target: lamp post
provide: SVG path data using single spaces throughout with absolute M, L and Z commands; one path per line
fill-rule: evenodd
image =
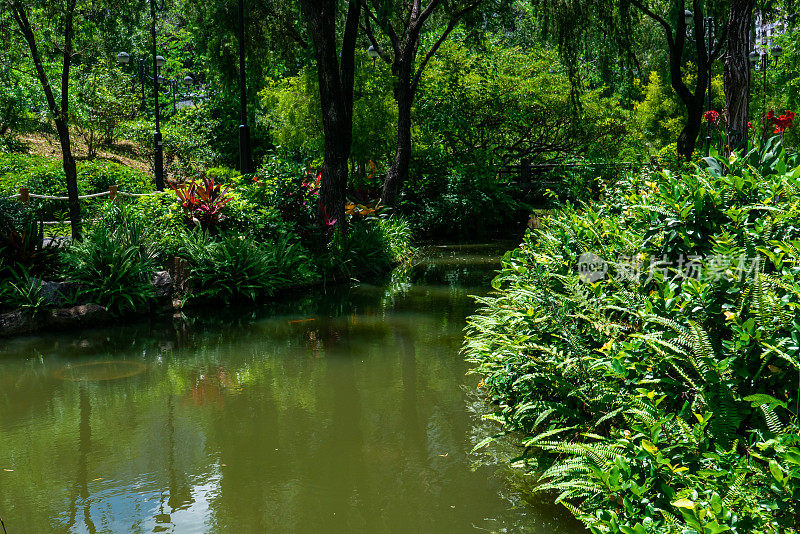
M 189 87 L 193 86 L 195 82 L 194 78 L 188 75 L 181 79 L 176 79 L 168 80 L 165 85 L 169 87 L 169 92 L 172 96 L 173 102 L 173 114 L 177 112 L 177 97 L 178 89 L 181 83 L 186 86 Z M 185 99 L 185 94 L 180 97 Z
M 380 55 L 379 51 L 372 45 L 370 45 L 367 51 L 368 55 L 373 61 L 373 69 L 377 59 Z
M 155 126 L 156 130 L 154 134 L 154 167 L 156 188 L 160 191 L 164 191 L 163 162 L 163 142 L 160 127 L 159 92 L 160 79 L 159 72 L 159 68 L 165 64 L 165 59 L 156 53 L 156 0 L 150 0 L 152 53 L 154 89 L 154 104 Z M 159 10 L 163 10 L 164 6 L 163 0 L 161 0 Z
M 703 18 L 708 37 L 708 41 L 707 50 L 710 57 L 713 44 L 713 28 L 714 21 L 712 17 Z M 711 109 L 712 73 L 712 64 L 709 59 L 708 66 L 707 109 Z M 706 129 L 706 153 L 710 154 L 710 146 L 712 138 L 711 135 L 711 124 L 707 122 Z
M 783 50 L 781 46 L 777 45 L 769 48 L 769 40 L 765 37 L 761 41 L 761 49 L 755 48 L 748 56 L 752 67 L 757 68 L 760 59 L 760 67 L 762 71 L 762 106 L 763 114 L 767 113 L 767 71 L 770 64 L 769 59 L 770 53 L 776 63 L 778 58 L 782 56 Z
M 240 173 L 245 174 L 250 172 L 251 161 L 250 148 L 250 131 L 247 121 L 247 101 L 244 42 L 244 9 L 243 0 L 239 0 L 238 5 L 238 24 L 239 58 L 240 90 L 241 112 L 241 123 L 239 127 L 240 157 Z

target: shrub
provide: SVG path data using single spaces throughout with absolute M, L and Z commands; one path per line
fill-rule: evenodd
M 537 492 L 551 492 L 594 532 L 655 533 L 684 532 L 787 532 L 797 525 L 796 501 L 800 493 L 799 391 L 800 273 L 800 206 L 794 197 L 800 188 L 800 173 L 774 139 L 741 158 L 708 158 L 708 168 L 679 176 L 666 172 L 630 182 L 605 201 L 588 204 L 583 211 L 569 205 L 542 221 L 541 229 L 528 234 L 520 248 L 505 255 L 501 272 L 492 284 L 499 293 L 479 300 L 483 307 L 469 322 L 465 353 L 481 376 L 505 432 L 519 431 L 522 452 L 514 465 L 531 474 Z
M 44 307 L 45 299 L 42 293 L 42 286 L 39 280 L 32 278 L 28 270 L 21 266 L 16 269 L 9 269 L 4 277 L 0 278 L 0 309 L 17 309 L 30 314 L 35 315 Z
M 155 245 L 146 226 L 132 214 L 129 208 L 115 207 L 102 219 L 88 230 L 83 241 L 72 244 L 64 255 L 65 275 L 81 283 L 81 293 L 97 304 L 105 306 L 109 311 L 119 314 L 139 310 L 155 295 L 150 281 L 154 272 Z
M 223 188 L 221 184 L 215 183 L 214 178 L 204 177 L 199 181 L 194 181 L 179 187 L 171 185 L 180 201 L 185 216 L 189 222 L 199 225 L 204 231 L 215 230 L 222 217 L 225 206 L 233 199 L 228 193 L 230 186 Z
M 524 216 L 519 211 L 520 207 L 513 197 L 508 184 L 497 179 L 488 170 L 466 169 L 453 170 L 447 174 L 443 182 L 432 180 L 416 185 L 413 193 L 408 196 L 401 210 L 413 223 L 417 233 L 439 238 L 452 238 L 482 239 L 502 229 L 507 232 L 509 226 L 522 220 Z
M 0 278 L 11 275 L 13 270 L 24 269 L 32 274 L 40 274 L 48 271 L 54 266 L 57 255 L 57 248 L 52 245 L 45 246 L 43 241 L 44 231 L 41 222 L 37 219 L 34 211 L 17 200 L 4 199 L 0 198 Z
M 192 297 L 200 299 L 230 301 L 244 300 L 252 302 L 275 293 L 279 289 L 293 285 L 313 281 L 314 276 L 307 254 L 301 245 L 291 236 L 286 234 L 269 243 L 258 243 L 242 235 L 226 234 L 216 237 L 196 231 L 187 235 L 181 250 L 182 255 L 189 261 L 190 281 L 193 286 Z

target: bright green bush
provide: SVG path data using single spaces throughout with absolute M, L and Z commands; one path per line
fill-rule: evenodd
M 277 290 L 287 287 L 312 282 L 315 277 L 307 252 L 291 235 L 283 235 L 269 243 L 259 243 L 243 235 L 229 234 L 214 237 L 202 232 L 196 231 L 187 235 L 180 253 L 189 261 L 192 297 L 205 300 L 235 301 L 239 300 L 254 301 L 274 294 Z
M 31 193 L 64 197 L 68 195 L 62 164 L 60 160 L 40 156 L 20 154 L 0 154 L 0 196 L 7 196 L 17 193 L 21 187 L 27 187 Z M 150 192 L 154 190 L 154 184 L 150 176 L 136 169 L 114 162 L 94 160 L 77 162 L 78 178 L 78 194 L 82 195 L 107 191 L 110 185 L 118 185 L 120 191 L 136 193 Z M 33 199 L 31 205 L 43 220 L 63 220 L 67 218 L 68 206 L 66 201 Z M 80 202 L 85 219 L 95 215 L 104 203 L 104 199 L 91 199 Z
M 81 283 L 81 294 L 93 302 L 104 306 L 113 313 L 121 314 L 142 309 L 154 295 L 151 279 L 155 269 L 156 244 L 151 238 L 151 230 L 128 208 L 115 207 L 101 220 L 89 228 L 82 242 L 72 243 L 64 255 L 64 275 Z
M 479 300 L 484 308 L 469 321 L 465 351 L 476 372 L 484 376 L 486 391 L 505 430 L 519 432 L 521 452 L 514 464 L 528 473 L 537 492 L 551 492 L 595 533 L 735 532 L 742 533 L 791 532 L 797 523 L 797 500 L 800 495 L 800 443 L 797 420 L 800 404 L 800 226 L 800 172 L 774 139 L 742 159 L 709 158 L 708 168 L 681 175 L 666 172 L 625 184 L 606 199 L 579 210 L 570 204 L 542 221 L 541 228 L 528 234 L 520 248 L 505 255 L 502 271 L 493 283 L 497 295 Z

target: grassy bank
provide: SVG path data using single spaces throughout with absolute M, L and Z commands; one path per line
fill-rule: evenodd
M 382 273 L 414 255 L 410 231 L 406 222 L 364 205 L 350 204 L 346 231 L 317 222 L 316 213 L 317 185 L 307 176 L 282 174 L 241 176 L 231 170 L 211 169 L 206 176 L 177 186 L 176 190 L 134 198 L 92 201 L 92 220 L 87 222 L 83 240 L 60 248 L 44 246 L 41 219 L 52 216 L 46 205 L 25 206 L 17 200 L 0 200 L 0 309 L 27 309 L 33 314 L 45 304 L 38 279 L 79 281 L 79 294 L 70 296 L 68 301 L 97 304 L 120 316 L 152 308 L 157 300 L 151 280 L 155 272 L 163 270 L 180 271 L 172 296 L 182 303 L 220 302 L 226 304 L 259 301 L 287 289 L 323 283 L 335 283 Z M 20 173 L 7 172 L 3 183 L 24 180 Z M 48 194 L 58 194 L 58 189 L 41 185 Z

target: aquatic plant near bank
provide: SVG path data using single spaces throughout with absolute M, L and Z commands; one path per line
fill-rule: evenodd
M 479 300 L 483 309 L 469 321 L 465 353 L 480 375 L 505 434 L 514 433 L 522 449 L 514 465 L 528 473 L 538 492 L 551 492 L 595 533 L 773 533 L 792 532 L 800 521 L 800 439 L 796 420 L 800 411 L 800 220 L 800 172 L 775 137 L 746 155 L 707 159 L 709 168 L 683 175 L 657 174 L 626 184 L 604 200 L 578 209 L 571 205 L 542 220 L 541 228 L 528 234 L 520 248 L 507 254 L 494 285 L 497 295 Z

